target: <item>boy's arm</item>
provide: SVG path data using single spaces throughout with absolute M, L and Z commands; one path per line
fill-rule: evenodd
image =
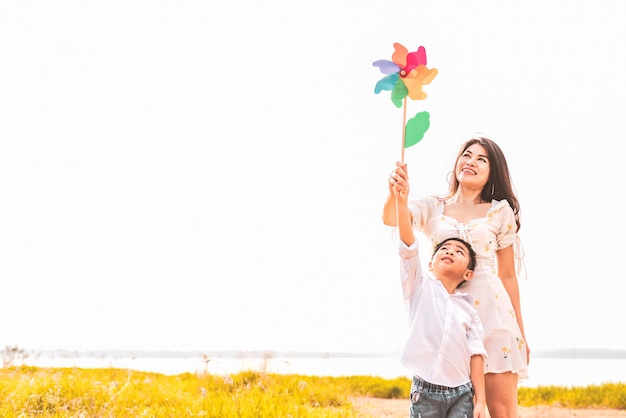
M 422 276 L 422 269 L 419 257 L 418 244 L 416 241 L 410 219 L 409 211 L 405 201 L 405 205 L 399 205 L 399 207 L 404 206 L 404 209 L 399 209 L 399 234 L 401 242 L 399 245 L 399 249 L 401 265 L 400 273 L 403 292 L 405 302 L 410 310 L 410 303 L 421 280 Z
M 415 237 L 413 229 L 411 222 L 411 215 L 406 198 L 401 203 L 401 199 L 397 199 L 397 207 L 399 223 L 399 237 L 407 246 L 411 246 L 415 241 Z
M 486 406 L 485 384 L 484 375 L 484 364 L 487 353 L 483 342 L 484 330 L 476 310 L 472 309 L 472 319 L 471 324 L 467 332 L 467 336 L 471 355 L 470 360 L 470 376 L 474 389 L 475 394 L 474 401 L 474 418 L 485 418 L 486 414 L 485 410 Z M 474 299 L 468 295 L 472 303 Z
M 479 355 L 472 355 L 470 359 L 470 379 L 471 379 L 475 394 L 474 399 L 474 418 L 486 418 L 486 413 L 485 409 L 486 403 L 485 391 L 484 370 L 484 360 L 483 356 L 478 354 Z
M 402 242 L 400 246 L 401 270 L 401 280 L 404 298 L 407 305 L 410 309 L 411 301 L 422 274 L 417 245 L 412 225 L 412 215 L 408 206 L 409 185 L 406 176 L 402 177 L 396 177 L 397 181 L 390 181 L 390 194 L 389 199 L 395 200 L 395 209 L 397 213 L 399 236 Z M 402 174 L 406 173 L 406 164 L 399 165 L 399 170 Z
M 394 199 L 395 201 L 395 208 L 397 216 L 399 233 L 400 239 L 409 247 L 414 243 L 415 239 L 412 223 L 412 215 L 408 207 L 408 200 L 409 188 L 408 179 L 406 175 L 406 164 L 397 167 L 402 171 L 403 176 L 397 176 L 398 181 L 394 180 L 390 181 L 390 192 L 389 200 Z

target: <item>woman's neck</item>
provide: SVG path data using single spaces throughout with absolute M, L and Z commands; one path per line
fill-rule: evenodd
M 455 203 L 459 205 L 465 206 L 469 206 L 488 203 L 482 199 L 481 194 L 481 190 L 462 190 L 460 187 L 455 194 L 447 201 L 450 203 Z

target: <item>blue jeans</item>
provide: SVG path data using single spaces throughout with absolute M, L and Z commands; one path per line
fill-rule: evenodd
M 473 401 L 474 393 L 473 386 L 471 382 L 454 388 L 431 384 L 416 376 L 413 379 L 411 391 L 411 406 L 410 408 L 411 418 L 472 418 L 474 405 Z

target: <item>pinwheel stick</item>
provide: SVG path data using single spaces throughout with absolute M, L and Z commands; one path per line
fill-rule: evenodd
M 404 163 L 404 152 L 406 141 L 406 125 L 407 103 L 407 99 L 405 95 L 403 102 L 403 113 L 402 134 L 401 155 L 401 162 Z
M 401 162 L 404 163 L 404 152 L 406 141 L 406 121 L 407 103 L 407 99 L 408 98 L 404 97 L 403 102 L 403 116 L 402 133 L 401 156 Z M 396 195 L 396 203 L 395 207 L 396 211 L 396 224 L 397 226 L 394 231 L 399 228 L 399 215 L 398 202 L 398 198 Z

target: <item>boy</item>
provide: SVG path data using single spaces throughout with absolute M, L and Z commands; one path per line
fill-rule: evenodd
M 413 374 L 411 394 L 411 418 L 442 417 L 486 418 L 485 405 L 484 358 L 487 354 L 482 341 L 483 329 L 473 303 L 473 296 L 456 290 L 466 281 L 471 279 L 475 262 L 475 254 L 469 243 L 457 238 L 448 238 L 436 246 L 429 265 L 433 277 L 423 272 L 419 257 L 417 245 L 406 205 L 399 205 L 398 211 L 400 244 L 399 249 L 401 261 L 401 279 L 404 298 L 408 308 L 409 334 L 400 360 Z

